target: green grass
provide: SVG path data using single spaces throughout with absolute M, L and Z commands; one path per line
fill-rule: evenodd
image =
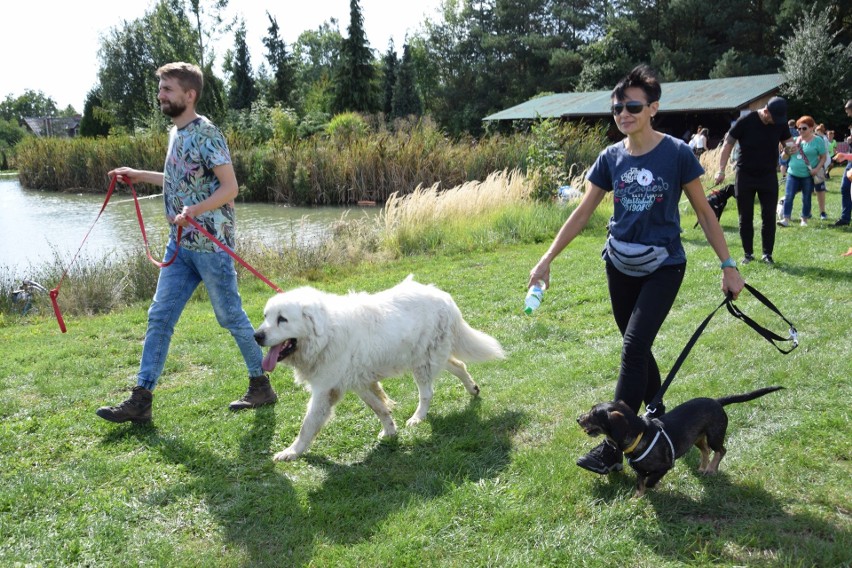
M 497 337 L 509 354 L 505 361 L 469 366 L 483 393 L 472 401 L 457 380 L 445 372 L 440 378 L 428 421 L 410 429 L 403 425 L 418 403 L 411 375 L 383 383 L 397 405 L 394 415 L 401 433 L 395 442 L 378 443 L 379 422 L 353 394 L 346 396 L 303 460 L 273 464 L 270 456 L 292 442 L 304 414 L 308 393 L 293 384 L 291 370 L 281 365 L 272 375 L 280 399 L 276 407 L 233 414 L 226 408 L 247 386 L 241 360 L 231 337 L 218 326 L 203 293 L 192 300 L 178 325 L 164 374 L 155 395 L 152 426 L 111 425 L 93 415 L 98 406 L 123 400 L 137 370 L 148 302 L 101 316 L 68 316 L 68 334 L 62 335 L 48 312 L 0 328 L 0 565 L 69 566 L 768 566 L 849 566 L 852 562 L 852 468 L 850 464 L 851 259 L 838 256 L 852 244 L 852 232 L 815 221 L 811 227 L 779 230 L 773 268 L 757 262 L 741 269 L 747 280 L 767 296 L 796 324 L 803 344 L 787 357 L 722 310 L 709 325 L 668 391 L 669 407 L 694 396 L 720 396 L 780 383 L 786 390 L 729 408 L 728 452 L 716 477 L 699 476 L 694 449 L 643 499 L 633 498 L 634 474 L 627 472 L 601 477 L 575 467 L 574 460 L 593 445 L 574 422 L 577 415 L 613 394 L 621 340 L 611 316 L 600 253 L 604 235 L 599 227 L 584 232 L 553 265 L 551 289 L 533 317 L 521 312 L 527 274 L 548 243 L 520 244 L 412 256 L 314 272 L 311 284 L 331 292 L 376 291 L 393 285 L 410 273 L 451 293 L 471 324 Z M 718 262 L 688 213 L 683 221 L 689 266 L 681 293 L 656 342 L 655 354 L 666 372 L 698 324 L 720 302 Z M 270 290 L 261 281 L 244 277 L 240 287 L 249 317 L 257 323 Z M 783 323 L 745 292 L 736 304 L 751 317 L 783 334 Z M 731 248 L 741 257 L 733 202 L 721 220 Z M 283 273 L 270 273 L 269 278 L 286 288 L 306 283 Z M 828 210 L 838 212 L 837 180 L 832 179 Z

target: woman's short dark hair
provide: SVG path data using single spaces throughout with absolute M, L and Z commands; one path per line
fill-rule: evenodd
M 661 87 L 656 74 L 647 64 L 640 64 L 618 82 L 612 92 L 611 97 L 618 101 L 622 101 L 626 99 L 625 90 L 629 88 L 639 88 L 645 93 L 648 103 L 659 101 L 661 96 Z

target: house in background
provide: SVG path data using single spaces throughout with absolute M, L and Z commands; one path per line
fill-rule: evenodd
M 758 109 L 765 105 L 771 97 L 777 95 L 785 79 L 779 74 L 677 82 L 661 83 L 662 93 L 660 110 L 654 120 L 655 129 L 682 139 L 702 125 L 710 130 L 710 147 L 715 147 L 730 127 L 731 123 L 744 112 Z M 519 120 L 536 120 L 548 118 L 593 122 L 606 121 L 610 127 L 609 137 L 616 141 L 622 137 L 615 127 L 610 110 L 611 102 L 611 90 L 602 91 L 555 94 L 539 97 L 486 117 L 484 121 L 509 122 Z
M 34 134 L 39 137 L 57 137 L 72 138 L 77 136 L 82 116 L 77 115 L 72 117 L 25 117 L 24 121 L 28 129 Z

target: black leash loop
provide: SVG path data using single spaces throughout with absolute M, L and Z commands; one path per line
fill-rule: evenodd
M 728 294 L 724 301 L 711 312 L 698 327 L 689 340 L 671 369 L 661 387 L 651 402 L 646 405 L 647 414 L 653 416 L 661 404 L 664 395 L 687 356 L 710 321 L 721 307 L 726 306 L 729 312 L 735 317 L 743 321 L 773 345 L 781 354 L 787 354 L 794 350 L 799 344 L 797 331 L 795 327 L 770 300 L 749 284 L 745 283 L 745 288 L 768 308 L 776 314 L 789 325 L 789 337 L 785 338 L 765 328 L 747 316 L 733 304 L 732 294 Z M 792 341 L 791 347 L 785 350 L 775 343 L 778 341 Z

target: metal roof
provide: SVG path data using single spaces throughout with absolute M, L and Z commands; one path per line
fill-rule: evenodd
M 660 113 L 677 112 L 693 112 L 736 111 L 748 107 L 751 103 L 776 93 L 785 80 L 780 73 L 763 75 L 665 83 L 661 84 L 662 93 Z M 554 94 L 532 99 L 523 103 L 485 117 L 485 121 L 590 116 L 606 116 L 610 114 L 611 90 Z

